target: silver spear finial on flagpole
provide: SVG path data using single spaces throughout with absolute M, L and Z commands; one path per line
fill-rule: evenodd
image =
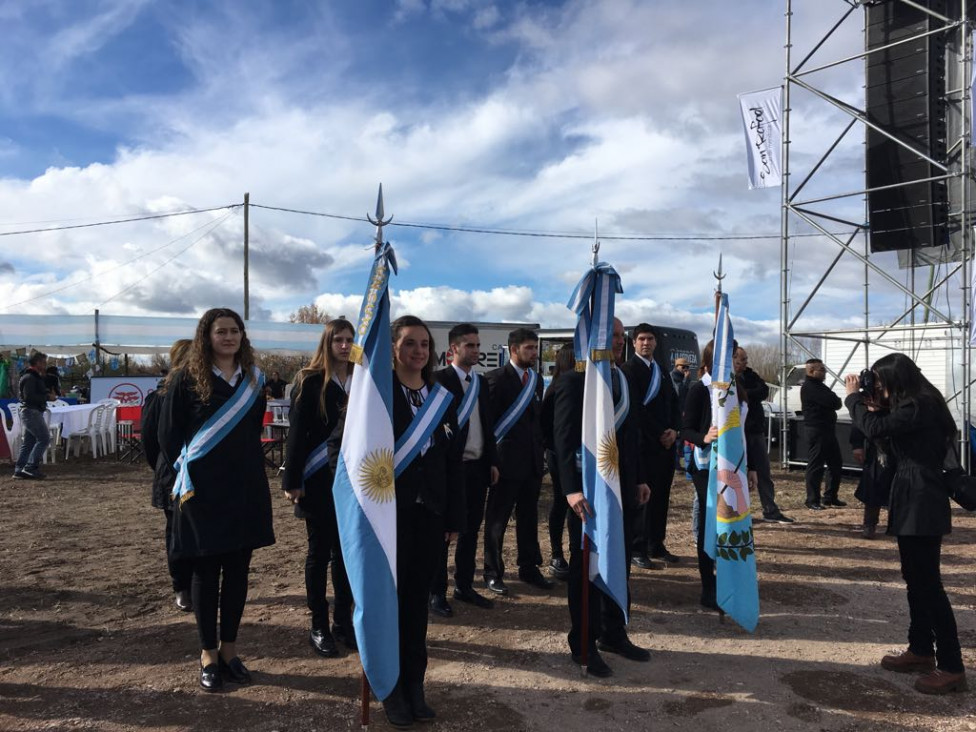
M 375 244 L 376 249 L 379 250 L 383 243 L 383 227 L 389 224 L 392 220 L 392 215 L 384 221 L 384 212 L 382 182 L 379 185 L 378 197 L 376 207 L 375 218 L 368 213 L 366 215 L 369 222 L 377 227 L 376 233 Z
M 595 218 L 594 229 L 595 230 L 594 237 L 594 241 L 592 247 L 592 266 L 596 267 L 598 260 L 599 251 L 600 247 L 600 243 L 598 237 L 598 222 Z
M 717 281 L 717 288 L 716 292 L 721 295 L 722 291 L 722 280 L 727 276 L 723 273 L 722 256 L 721 252 L 719 258 L 718 271 L 716 272 L 713 271 L 713 275 Z

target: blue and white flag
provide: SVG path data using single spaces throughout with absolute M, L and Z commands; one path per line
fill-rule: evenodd
M 599 263 L 583 276 L 567 306 L 579 316 L 574 343 L 578 365 L 585 362 L 585 377 L 582 434 L 582 479 L 584 495 L 594 514 L 584 522 L 583 528 L 590 541 L 589 579 L 621 608 L 626 619 L 628 615 L 627 566 L 619 467 L 619 450 L 616 436 L 615 411 L 612 391 L 611 370 L 613 362 L 612 341 L 615 293 L 623 292 L 619 276 L 609 264 Z
M 716 562 L 718 604 L 733 620 L 751 633 L 758 623 L 759 613 L 758 585 L 747 473 L 746 447 L 741 406 L 732 369 L 733 337 L 727 294 L 722 294 L 716 323 L 715 342 L 710 391 L 713 424 L 719 429 L 718 439 L 712 443 L 704 541 L 705 550 Z
M 363 670 L 378 699 L 383 700 L 393 691 L 399 676 L 398 605 L 396 579 L 397 556 L 396 507 L 394 476 L 394 435 L 392 419 L 392 353 L 388 285 L 390 269 L 396 272 L 396 261 L 390 244 L 384 244 L 376 254 L 363 302 L 351 357 L 354 362 L 354 370 L 346 411 L 346 418 L 333 487 L 343 559 L 355 602 L 353 621 Z

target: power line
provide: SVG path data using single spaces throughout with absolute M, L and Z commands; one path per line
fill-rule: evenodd
M 0 232 L 0 236 L 9 236 L 86 228 L 109 225 L 167 218 L 222 210 L 238 208 L 243 204 L 230 204 L 204 209 L 194 209 L 183 211 L 111 220 L 80 224 L 4 232 Z

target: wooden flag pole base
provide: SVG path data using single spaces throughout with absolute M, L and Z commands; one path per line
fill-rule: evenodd
M 581 610 L 581 675 L 585 675 L 588 664 L 589 656 L 589 587 L 590 543 L 588 535 L 584 532 L 583 539 Z
M 370 718 L 369 702 L 370 688 L 368 680 L 363 670 L 361 678 L 361 727 L 364 732 L 368 730 Z

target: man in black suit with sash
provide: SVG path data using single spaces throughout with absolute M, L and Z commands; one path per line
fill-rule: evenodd
M 497 484 L 499 475 L 496 443 L 493 432 L 494 422 L 491 411 L 489 389 L 486 378 L 472 371 L 480 356 L 480 341 L 478 327 L 463 322 L 451 329 L 448 336 L 451 359 L 450 365 L 434 373 L 434 378 L 454 395 L 459 421 L 465 420 L 458 437 L 464 446 L 463 464 L 466 516 L 458 538 L 455 553 L 454 598 L 482 608 L 492 608 L 493 602 L 473 589 L 477 541 L 485 511 L 485 504 L 488 486 Z M 431 589 L 430 610 L 441 617 L 451 617 L 454 613 L 446 597 L 447 583 L 447 566 L 449 545 L 445 542 L 441 560 Z M 465 397 L 474 388 L 469 402 Z
M 516 515 L 517 560 L 520 580 L 543 589 L 549 589 L 554 585 L 539 570 L 542 558 L 538 537 L 538 503 L 543 471 L 543 443 L 541 421 L 542 379 L 533 368 L 538 358 L 538 336 L 531 330 L 519 327 L 509 334 L 508 344 L 510 359 L 508 364 L 487 374 L 491 409 L 495 424 L 500 477 L 488 494 L 485 518 L 484 580 L 488 589 L 497 595 L 507 595 L 502 554 L 503 538 L 514 507 Z M 534 381 L 533 393 L 527 393 Z
M 677 563 L 678 558 L 667 550 L 664 543 L 666 532 L 670 495 L 675 469 L 675 446 L 681 423 L 676 394 L 669 377 L 654 360 L 657 339 L 653 326 L 641 322 L 634 329 L 632 336 L 636 353 L 622 368 L 629 382 L 632 406 L 638 413 L 640 424 L 640 452 L 647 466 L 647 473 L 644 477 L 651 490 L 651 496 L 646 506 L 636 514 L 631 551 L 632 561 L 637 566 L 646 569 L 659 568 L 649 560 L 655 558 Z M 658 384 L 656 391 L 650 388 L 655 380 Z

